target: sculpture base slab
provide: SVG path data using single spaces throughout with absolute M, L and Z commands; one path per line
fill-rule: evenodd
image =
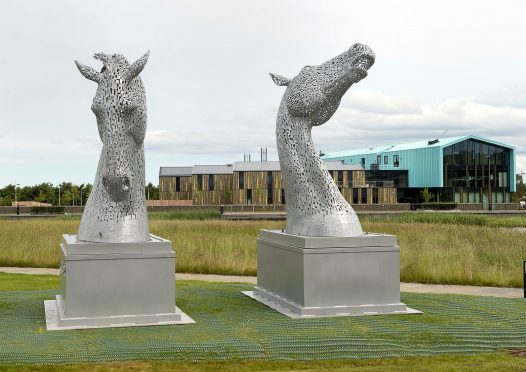
M 61 296 L 57 294 L 57 299 L 44 301 L 46 320 L 46 328 L 48 331 L 99 328 L 133 327 L 138 326 L 172 325 L 179 324 L 191 324 L 196 322 L 175 306 L 175 312 L 168 314 L 128 315 L 88 318 L 69 318 L 65 317 L 61 303 Z
M 394 235 L 368 234 L 356 237 L 311 237 L 292 235 L 278 231 L 261 230 L 257 243 L 257 285 L 254 290 L 245 294 L 290 317 L 295 318 L 392 314 L 416 314 L 421 313 L 400 302 L 400 283 L 399 279 L 400 251 Z
M 252 291 L 242 291 L 243 294 L 293 319 L 329 317 L 348 316 L 383 315 L 408 314 L 421 314 L 422 312 L 408 307 L 401 303 L 397 304 L 390 304 L 377 306 L 373 305 L 349 306 L 319 307 L 315 307 L 305 308 L 291 302 L 283 298 L 257 288 Z
M 172 242 L 151 234 L 149 241 L 134 243 L 104 243 L 76 242 L 76 235 L 63 235 L 61 246 L 62 259 L 61 266 L 61 294 L 54 300 L 45 302 L 47 330 L 58 329 L 73 329 L 99 327 L 119 327 L 128 326 L 193 323 L 191 319 L 175 307 L 175 254 L 172 250 Z

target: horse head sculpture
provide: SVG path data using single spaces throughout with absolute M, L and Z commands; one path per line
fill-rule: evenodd
M 309 236 L 357 236 L 364 234 L 355 212 L 342 196 L 332 178 L 324 166 L 312 142 L 311 129 L 328 121 L 336 111 L 344 94 L 351 86 L 367 76 L 367 70 L 374 64 L 375 56 L 373 52 L 368 46 L 356 43 L 347 51 L 318 66 L 305 66 L 296 77 L 290 79 L 274 74 L 270 74 L 274 82 L 280 86 L 287 86 L 278 112 L 276 129 L 278 150 L 286 198 L 287 218 L 286 233 Z
M 91 108 L 96 117 L 99 135 L 103 145 L 93 188 L 85 207 L 77 237 L 78 241 L 114 243 L 127 242 L 140 242 L 149 240 L 149 232 L 145 196 L 145 179 L 144 142 L 147 118 L 145 90 L 139 75 L 148 60 L 149 52 L 130 65 L 123 55 L 98 53 L 93 57 L 102 62 L 103 66 L 100 72 L 88 66 L 75 62 L 82 76 L 99 84 Z

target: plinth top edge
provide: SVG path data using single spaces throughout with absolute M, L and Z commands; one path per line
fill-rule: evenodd
M 85 244 L 89 245 L 96 244 L 112 245 L 125 244 L 142 244 L 163 242 L 166 243 L 172 243 L 171 241 L 150 233 L 148 241 L 140 242 L 115 242 L 111 243 L 107 242 L 101 242 L 81 241 L 77 241 L 77 234 L 63 234 L 63 240 L 68 244 Z
M 334 248 L 341 247 L 362 247 L 366 246 L 387 247 L 397 246 L 397 238 L 395 235 L 375 233 L 370 233 L 358 236 L 340 237 L 315 237 L 289 234 L 280 230 L 266 230 L 262 229 L 260 232 L 259 239 L 303 248 L 326 248 L 330 247 Z

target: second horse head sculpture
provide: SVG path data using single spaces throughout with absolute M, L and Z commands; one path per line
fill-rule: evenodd
M 287 217 L 286 233 L 307 236 L 357 236 L 364 234 L 355 212 L 341 194 L 317 153 L 312 141 L 311 132 L 312 127 L 324 124 L 330 119 L 337 109 L 344 94 L 351 86 L 367 76 L 367 70 L 374 64 L 375 56 L 373 52 L 368 46 L 356 43 L 345 52 L 318 66 L 305 66 L 295 78 L 289 79 L 271 73 L 272 80 L 279 86 L 287 86 L 278 112 L 276 129 L 278 150 L 286 199 Z

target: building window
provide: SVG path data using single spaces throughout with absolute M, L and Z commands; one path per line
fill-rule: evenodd
M 361 158 L 361 163 L 362 167 L 365 167 L 365 158 Z
M 379 164 L 377 165 L 381 164 L 381 155 L 377 155 L 376 164 Z
M 239 189 L 244 189 L 244 172 L 239 172 Z
M 353 192 L 352 201 L 353 204 L 357 204 L 359 203 L 358 188 L 353 188 Z
M 246 192 L 246 197 L 247 201 L 246 199 L 248 205 L 251 205 L 252 203 L 252 191 L 251 189 L 247 189 Z
M 284 206 L 285 202 L 285 194 L 284 189 L 281 189 L 281 204 L 283 204 Z
M 388 156 L 384 156 L 384 164 L 388 164 Z
M 214 175 L 210 174 L 209 176 L 208 174 L 208 189 L 211 191 L 215 190 L 214 189 Z
M 368 189 L 366 188 L 361 188 L 361 204 L 367 204 L 367 195 Z
M 399 165 L 399 155 L 397 154 L 398 155 L 393 155 L 393 165 L 394 167 L 398 167 Z
M 175 191 L 178 192 L 180 191 L 180 177 L 176 177 L 175 187 Z
M 197 188 L 198 190 L 202 190 L 203 188 L 202 180 L 202 176 L 203 175 L 199 174 L 197 176 Z
M 267 171 L 267 187 L 268 189 L 272 189 L 273 187 L 273 174 L 270 170 L 268 173 Z
M 340 192 L 341 192 L 343 185 L 343 171 L 337 171 L 338 189 L 339 187 Z
M 273 204 L 273 191 L 272 189 L 268 189 L 267 192 L 267 204 L 269 205 Z
M 379 199 L 378 194 L 378 188 L 374 187 L 376 188 L 371 189 L 373 190 L 373 196 L 372 194 L 373 200 L 373 204 L 378 204 Z

